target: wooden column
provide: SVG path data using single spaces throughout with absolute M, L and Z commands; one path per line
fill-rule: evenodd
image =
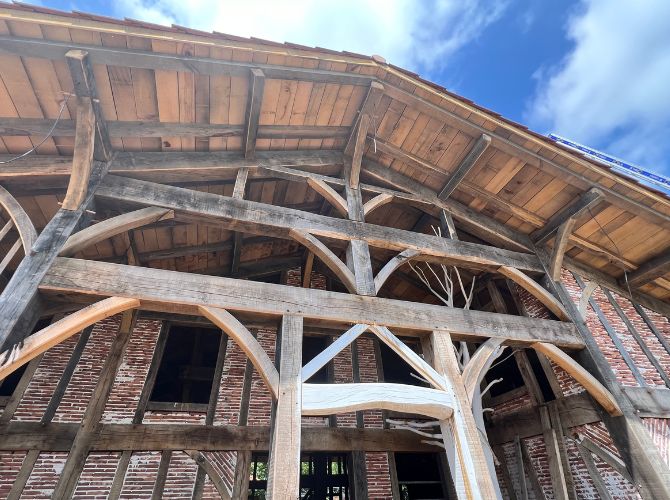
M 356 294 L 363 295 L 375 296 L 376 294 L 369 247 L 368 242 L 361 240 L 353 239 L 348 243 L 346 257 L 347 265 L 354 275 Z M 364 211 L 361 191 L 359 186 L 353 187 L 349 186 L 350 174 L 350 168 L 345 173 L 345 178 L 347 181 L 345 186 L 348 217 L 350 220 L 364 222 Z
M 300 460 L 301 428 L 302 384 L 301 380 L 303 320 L 301 316 L 293 315 L 284 315 L 282 323 L 282 332 L 280 358 L 279 392 L 273 426 L 273 430 L 268 469 L 267 493 L 270 500 L 299 499 Z
M 477 499 L 492 499 L 497 497 L 497 487 L 489 470 L 482 443 L 471 408 L 471 404 L 467 396 L 451 339 L 450 333 L 441 331 L 431 332 L 430 343 L 435 369 L 445 376 L 445 380 L 454 399 L 454 410 L 453 417 L 447 421 L 442 421 L 440 425 L 453 479 L 458 498 Z

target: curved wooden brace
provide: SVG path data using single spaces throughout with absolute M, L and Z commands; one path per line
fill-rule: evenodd
M 559 348 L 551 344 L 541 342 L 530 344 L 535 350 L 543 354 L 562 368 L 584 387 L 589 394 L 611 415 L 616 416 L 622 415 L 622 411 L 614 397 L 595 377 Z
M 582 294 L 580 298 L 578 309 L 582 317 L 585 321 L 587 314 L 587 309 L 589 302 L 591 296 L 595 290 L 599 286 L 596 281 L 590 281 L 587 286 L 583 289 Z
M 324 415 L 370 409 L 379 409 L 420 414 L 440 420 L 445 420 L 451 417 L 453 413 L 453 399 L 446 391 L 401 384 L 383 383 L 353 383 L 349 384 L 302 384 L 302 415 Z
M 346 200 L 336 191 L 328 185 L 325 181 L 309 177 L 307 180 L 308 185 L 322 196 L 341 214 L 346 217 L 348 216 L 348 208 Z
M 29 252 L 37 238 L 37 234 L 33 224 L 27 214 L 18 202 L 4 187 L 0 186 L 0 204 L 8 213 L 19 233 L 25 253 Z
M 306 232 L 291 229 L 288 233 L 291 237 L 302 244 L 320 258 L 326 265 L 342 282 L 350 293 L 355 294 L 357 293 L 355 276 L 350 269 L 329 249 L 319 240 L 311 234 Z
M 475 392 L 492 363 L 497 358 L 499 353 L 498 349 L 505 339 L 495 338 L 490 338 L 480 346 L 470 360 L 464 367 L 462 377 L 468 399 L 472 402 L 474 397 Z
M 409 348 L 390 331 L 387 327 L 375 325 L 370 325 L 370 330 L 374 332 L 376 336 L 394 351 L 426 380 L 432 385 L 438 389 L 445 391 L 449 391 L 449 385 L 445 382 L 445 377 L 441 375 L 420 356 Z
M 320 353 L 316 356 L 304 366 L 301 371 L 301 379 L 303 383 L 316 373 L 340 352 L 358 337 L 368 329 L 368 325 L 364 324 L 356 324 L 339 337 Z
M 375 291 L 378 294 L 384 284 L 393 273 L 396 270 L 404 264 L 414 258 L 420 255 L 420 251 L 413 249 L 407 249 L 390 259 L 378 273 L 374 279 Z
M 516 283 L 536 298 L 562 321 L 569 321 L 570 319 L 566 311 L 561 303 L 543 287 L 524 273 L 515 268 L 507 266 L 500 266 L 497 271 Z
M 158 207 L 147 207 L 135 211 L 119 215 L 90 226 L 74 234 L 67 240 L 58 256 L 71 256 L 88 247 L 111 237 L 153 222 L 169 219 L 174 217 L 174 211 Z
M 368 201 L 363 205 L 364 216 L 366 216 L 374 210 L 380 207 L 393 201 L 395 197 L 389 193 L 380 193 Z
M 136 308 L 140 306 L 140 300 L 132 298 L 110 297 L 71 314 L 59 321 L 52 324 L 33 334 L 0 355 L 0 381 L 24 364 L 83 329 L 101 320 L 127 310 Z
M 245 353 L 269 388 L 276 399 L 279 393 L 279 376 L 276 368 L 273 363 L 258 342 L 243 324 L 238 321 L 234 316 L 224 309 L 213 308 L 211 307 L 199 306 L 198 308 L 201 314 L 206 317 L 213 323 L 219 327 L 231 337 Z
M 9 250 L 0 263 L 0 273 L 1 275 L 22 246 L 22 241 L 19 239 L 17 239 L 13 246 Z
M 232 492 L 229 491 L 224 482 L 222 477 L 216 470 L 204 454 L 196 450 L 183 450 L 188 455 L 203 469 L 214 485 L 222 500 L 231 500 L 232 496 Z

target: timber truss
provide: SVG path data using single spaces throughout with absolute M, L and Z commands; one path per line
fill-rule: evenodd
M 242 68 L 232 63 L 214 68 L 196 60 L 188 68 L 234 72 L 250 76 L 250 89 L 246 125 L 239 130 L 244 142 L 241 153 L 115 153 L 110 147 L 110 128 L 103 120 L 88 52 L 80 48 L 65 52 L 77 96 L 74 157 L 70 158 L 31 158 L 1 171 L 0 179 L 45 177 L 67 180 L 67 193 L 59 211 L 38 236 L 27 216 L 8 190 L 0 189 L 0 201 L 20 235 L 11 256 L 23 247 L 25 255 L 5 289 L 0 306 L 1 379 L 55 345 L 103 318 L 124 312 L 120 335 L 99 385 L 76 434 L 54 496 L 65 499 L 72 494 L 87 454 L 102 430 L 100 417 L 138 309 L 204 316 L 234 339 L 247 355 L 277 401 L 270 451 L 268 492 L 271 499 L 298 497 L 302 415 L 324 415 L 374 408 L 406 411 L 433 419 L 436 433 L 421 431 L 445 451 L 459 498 L 500 498 L 492 452 L 484 437 L 480 383 L 493 361 L 506 345 L 531 347 L 558 364 L 581 383 L 602 408 L 603 417 L 636 482 L 658 499 L 670 497 L 654 454 L 654 446 L 629 400 L 622 392 L 557 274 L 562 266 L 578 267 L 565 258 L 558 243 L 550 256 L 542 245 L 554 232 L 561 241 L 570 235 L 570 221 L 603 195 L 593 189 L 529 239 L 448 198 L 492 140 L 483 133 L 440 194 L 363 157 L 375 108 L 384 92 L 400 92 L 364 78 L 369 90 L 353 129 L 347 130 L 345 151 L 256 152 L 255 139 L 274 132 L 258 125 L 265 78 L 277 78 L 277 67 Z M 231 278 L 209 277 L 137 266 L 131 249 L 127 265 L 71 258 L 89 245 L 166 218 L 229 228 L 235 231 L 297 241 L 318 257 L 345 286 L 348 294 L 258 283 Z M 376 296 L 390 275 L 408 261 L 427 261 L 498 273 L 536 297 L 558 320 L 546 320 L 385 299 Z M 308 378 L 365 331 L 372 334 L 396 352 L 432 387 L 421 388 L 386 383 L 311 385 Z M 365 223 L 365 217 L 390 201 L 411 203 L 453 228 L 451 217 L 489 237 L 498 247 L 460 241 L 451 230 L 443 237 Z M 272 177 L 304 182 L 322 195 L 343 218 L 339 218 L 245 200 L 245 182 L 253 177 Z M 252 313 L 281 319 L 281 359 L 277 369 L 237 316 Z M 336 341 L 304 367 L 300 359 L 303 325 L 306 320 L 349 327 Z M 28 335 L 44 309 L 44 298 L 94 302 L 36 333 Z M 95 198 L 143 207 L 85 228 L 85 213 Z M 229 197 L 159 183 L 178 182 L 196 176 L 206 179 L 236 178 L 233 196 Z M 3 50 L 26 51 L 37 57 L 61 57 L 63 46 L 1 38 Z M 396 255 L 373 276 L 370 247 L 396 251 Z M 458 359 L 452 341 L 474 341 L 482 344 L 469 360 Z M 421 337 L 423 358 L 400 341 L 394 332 Z M 345 263 L 322 240 L 341 242 L 347 247 Z M 617 292 L 621 286 L 591 270 L 587 274 Z M 367 174 L 393 188 L 361 183 L 362 167 Z M 343 167 L 343 177 L 315 173 L 327 166 Z M 119 58 L 119 51 L 97 48 L 96 57 Z M 658 301 L 636 294 L 637 302 L 659 307 Z M 176 57 L 165 55 L 159 64 L 183 64 Z M 195 451 L 191 456 L 207 471 L 206 461 Z M 313 78 L 335 78 L 327 72 L 312 71 Z M 548 274 L 547 289 L 533 277 Z M 560 349 L 576 350 L 580 364 Z M 373 196 L 363 204 L 363 192 Z

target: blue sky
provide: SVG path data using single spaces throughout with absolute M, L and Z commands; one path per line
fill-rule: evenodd
M 541 133 L 554 132 L 661 173 L 670 174 L 670 0 L 661 0 L 383 0 L 187 0 L 95 0 L 89 1 L 41 0 L 44 5 L 65 10 L 78 10 L 117 17 L 126 17 L 164 24 L 174 23 L 200 29 L 384 56 L 388 61 L 407 68 L 513 120 L 518 121 Z

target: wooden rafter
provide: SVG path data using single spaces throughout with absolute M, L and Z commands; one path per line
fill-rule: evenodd
M 666 250 L 659 255 L 645 262 L 634 271 L 628 274 L 627 279 L 623 277 L 619 279 L 620 285 L 636 288 L 640 287 L 670 272 L 670 250 Z
M 454 192 L 460 183 L 467 175 L 477 163 L 491 143 L 490 135 L 482 134 L 475 143 L 451 175 L 447 183 L 437 196 L 445 201 Z

